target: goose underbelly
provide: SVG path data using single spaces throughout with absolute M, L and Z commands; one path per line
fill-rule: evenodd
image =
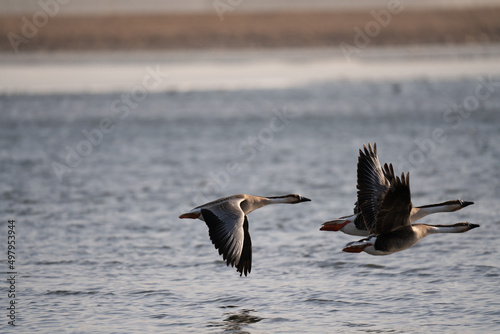
M 402 230 L 398 230 L 382 235 L 378 236 L 376 241 L 373 246 L 373 255 L 387 255 L 401 251 L 409 248 L 413 246 L 421 240 L 413 231 L 413 229 L 404 229 Z M 367 249 L 364 251 L 369 252 L 369 250 Z

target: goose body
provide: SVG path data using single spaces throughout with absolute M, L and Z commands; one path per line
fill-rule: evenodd
M 247 215 L 253 211 L 267 205 L 283 203 L 288 204 L 292 204 L 309 201 L 310 199 L 294 194 L 272 197 L 266 197 L 243 194 L 240 194 L 222 198 L 199 206 L 186 213 L 179 216 L 181 218 L 199 219 L 205 222 L 209 229 L 209 235 L 215 247 L 226 261 L 227 265 L 236 266 L 238 273 L 246 275 L 251 272 L 252 256 L 252 248 Z
M 369 231 L 365 224 L 365 222 L 361 212 L 358 207 L 356 207 L 353 215 L 341 217 L 337 219 L 325 222 L 321 226 L 320 230 L 325 231 L 341 231 L 346 234 L 357 236 L 369 236 Z M 410 222 L 412 223 L 431 214 L 446 212 L 455 212 L 475 203 L 458 199 L 434 204 L 417 207 L 413 207 L 410 213 Z
M 424 213 L 429 214 L 436 210 L 436 205 L 424 206 L 415 211 L 412 205 L 409 181 L 409 173 L 395 176 L 392 164 L 385 164 L 382 170 L 376 155 L 376 145 L 373 149 L 369 143 L 368 148 L 364 145 L 364 152 L 360 150 L 358 161 L 358 200 L 360 213 L 363 217 L 369 236 L 359 241 L 348 243 L 342 250 L 346 252 L 358 253 L 363 251 L 373 255 L 387 255 L 407 249 L 419 242 L 422 238 L 435 233 L 462 233 L 478 227 L 479 225 L 464 222 L 451 225 L 440 225 L 412 224 L 412 213 L 415 220 L 423 217 Z
M 462 233 L 478 227 L 479 225 L 466 222 L 462 222 L 451 225 L 437 225 L 415 224 L 402 228 L 400 228 L 378 236 L 373 235 L 361 240 L 349 243 L 343 249 L 344 252 L 356 253 L 365 252 L 372 255 L 387 255 L 404 250 L 413 246 L 426 236 L 436 233 Z
M 379 187 L 379 192 L 372 191 L 372 195 L 380 197 L 380 192 L 388 188 L 394 177 L 392 165 L 382 168 L 378 159 L 376 148 L 376 144 L 372 147 L 370 144 L 368 150 L 364 152 L 360 150 L 360 154 L 359 158 L 362 162 L 364 176 L 376 181 Z M 323 223 L 320 230 L 327 231 L 341 231 L 347 234 L 358 236 L 368 236 L 370 232 L 366 225 L 360 206 L 356 202 L 353 215 L 343 217 Z M 412 223 L 428 215 L 443 212 L 455 212 L 475 203 L 464 201 L 457 199 L 439 203 L 426 205 L 418 207 L 412 207 L 410 214 L 410 222 Z

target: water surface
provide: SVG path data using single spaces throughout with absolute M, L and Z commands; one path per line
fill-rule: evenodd
M 475 108 L 463 106 L 472 101 L 481 82 L 475 77 L 456 78 L 363 80 L 333 80 L 279 88 L 150 92 L 127 112 L 115 110 L 124 92 L 95 94 L 20 94 L 0 97 L 0 211 L 4 221 L 15 218 L 18 250 L 18 314 L 16 333 L 120 333 L 158 332 L 177 333 L 258 333 L 325 332 L 466 333 L 500 331 L 499 245 L 496 237 L 500 229 L 499 208 L 500 114 L 499 86 Z M 343 246 L 358 237 L 319 231 L 321 222 L 351 213 L 355 199 L 357 151 L 367 141 L 377 142 L 381 162 L 393 162 L 397 171 L 410 171 L 413 203 L 419 205 L 460 198 L 476 204 L 458 212 L 426 217 L 425 223 L 446 225 L 465 220 L 482 225 L 466 234 L 430 236 L 411 249 L 387 257 L 342 253 Z M 249 215 L 253 249 L 253 264 L 250 276 L 241 278 L 234 268 L 228 268 L 212 245 L 204 222 L 178 219 L 179 214 L 205 201 L 237 193 L 269 196 L 298 192 L 314 201 L 292 206 L 268 206 Z M 109 117 L 114 127 L 88 153 L 84 129 L 90 133 Z M 66 155 L 79 147 L 84 154 L 58 177 L 54 162 L 67 166 Z M 0 284 L 2 310 L 6 304 L 7 284 Z M 2 315 L 1 330 L 13 332 Z M 6 224 L 2 224 L 2 244 L 5 248 Z M 500 81 L 486 73 L 477 73 L 490 81 Z

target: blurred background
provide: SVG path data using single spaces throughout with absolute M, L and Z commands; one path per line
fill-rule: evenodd
M 0 0 L 0 219 L 15 219 L 18 283 L 17 333 L 130 333 L 156 332 L 185 333 L 396 332 L 500 332 L 499 284 L 500 262 L 498 203 L 500 193 L 500 1 L 406 1 L 402 0 L 320 1 L 201 0 L 197 1 L 122 0 Z M 318 231 L 322 222 L 350 214 L 356 199 L 356 167 L 358 151 L 367 142 L 376 142 L 381 162 L 392 162 L 397 172 L 410 171 L 414 206 L 461 198 L 476 204 L 458 212 L 429 216 L 424 223 L 445 225 L 467 220 L 482 227 L 461 235 L 432 235 L 411 249 L 386 257 L 342 253 L 343 246 L 358 237 Z M 298 192 L 313 202 L 288 207 L 275 206 L 256 211 L 249 217 L 253 248 L 252 273 L 245 279 L 226 266 L 211 243 L 204 222 L 179 220 L 177 216 L 202 203 L 237 193 L 272 196 Z M 6 303 L 7 284 L 0 283 L 1 303 Z M 0 333 L 12 329 L 1 315 Z M 1 224 L 0 240 L 6 240 L 7 226 Z M 8 271 L 3 260 L 0 272 Z
M 19 47 L 20 51 L 89 50 L 160 50 L 226 48 L 328 47 L 335 47 L 342 42 L 352 42 L 354 26 L 363 27 L 375 18 L 371 12 L 389 11 L 392 17 L 379 19 L 388 21 L 374 39 L 370 41 L 370 45 L 453 44 L 483 44 L 499 42 L 498 2 L 494 0 L 469 1 L 465 0 L 413 1 L 394 0 L 330 1 L 317 0 L 308 2 L 289 0 L 260 1 L 228 0 L 166 1 L 153 0 L 141 1 L 92 0 L 52 1 L 26 1 L 2 0 L 0 4 L 2 9 L 2 35 L 13 32 L 22 36 L 23 16 L 40 28 L 35 38 L 26 37 L 31 41 Z M 2 38 L 0 50 L 7 52 L 13 51 L 8 39 Z
M 75 0 L 17 1 L 1 0 L 0 31 L 5 38 L 0 39 L 0 64 L 3 74 L 0 84 L 0 92 L 11 93 L 27 91 L 96 91 L 126 89 L 135 83 L 134 75 L 149 63 L 164 64 L 164 68 L 174 61 L 179 71 L 171 70 L 169 82 L 161 82 L 161 89 L 183 89 L 187 87 L 257 87 L 261 85 L 275 86 L 313 81 L 374 75 L 379 77 L 393 71 L 385 69 L 372 61 L 390 61 L 399 56 L 430 60 L 451 55 L 468 58 L 494 54 L 500 37 L 499 1 L 492 0 L 474 1 L 384 1 L 380 0 L 348 1 L 231 1 L 225 0 L 203 1 L 91 1 Z M 290 60 L 311 58 L 326 70 L 320 71 L 312 67 L 307 69 L 290 64 Z M 444 61 L 446 75 L 458 75 L 457 71 L 469 71 L 462 66 L 454 66 L 451 72 Z M 67 83 L 68 62 L 80 65 L 71 70 L 71 83 Z M 420 75 L 427 70 L 434 73 L 434 68 L 416 66 L 414 71 Z M 101 68 L 88 63 L 106 65 L 109 75 L 102 75 Z M 183 68 L 177 61 L 191 61 L 189 68 Z M 393 75 L 400 76 L 411 70 L 407 68 Z M 489 66 L 479 61 L 472 65 Z M 369 58 L 372 63 L 362 62 L 363 58 Z M 242 62 L 250 66 L 245 68 L 239 66 Z M 26 62 L 30 64 L 29 72 L 25 66 Z M 297 71 L 304 70 L 299 76 Z

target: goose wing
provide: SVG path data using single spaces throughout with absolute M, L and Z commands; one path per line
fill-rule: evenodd
M 244 273 L 246 277 L 248 275 L 246 274 L 251 272 L 252 256 L 252 245 L 248 227 L 248 219 L 245 214 L 245 218 L 243 226 L 244 234 L 243 248 L 241 253 L 240 260 L 237 265 L 237 271 L 240 272 L 240 276 Z
M 201 214 L 209 229 L 209 235 L 215 247 L 226 261 L 227 265 L 236 266 L 238 273 L 247 275 L 251 269 L 251 242 L 250 235 L 248 231 L 248 220 L 240 206 L 241 200 L 234 200 L 220 203 L 220 202 L 213 206 L 201 209 Z
M 356 201 L 354 209 L 354 214 L 356 214 L 356 218 L 354 219 L 354 223 L 357 229 L 360 230 L 367 230 L 367 228 L 363 215 L 361 211 L 361 208 L 358 201 Z
M 357 195 L 358 199 L 356 205 L 361 212 L 367 229 L 371 232 L 375 230 L 376 221 L 378 210 L 390 186 L 390 182 L 381 166 L 377 155 L 376 144 L 375 142 L 373 147 L 368 142 L 368 147 L 364 144 L 364 150 L 359 150 L 358 164 L 357 169 L 357 187 L 358 191 Z
M 389 232 L 405 225 L 411 225 L 410 218 L 410 213 L 412 208 L 411 197 L 409 182 L 409 172 L 405 176 L 403 172 L 400 177 L 395 177 L 389 189 L 384 197 L 376 217 L 376 224 L 374 232 L 378 235 Z

